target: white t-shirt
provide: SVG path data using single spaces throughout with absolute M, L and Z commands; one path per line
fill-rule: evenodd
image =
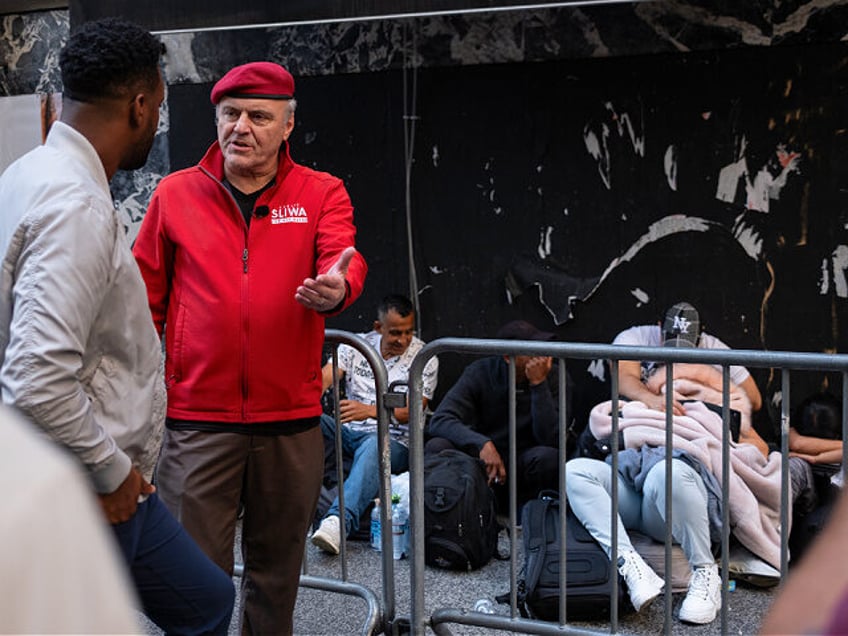
M 346 398 L 370 405 L 376 404 L 376 386 L 373 372 L 367 359 L 354 348 L 346 345 L 340 345 L 338 351 L 338 365 L 345 375 Z M 409 370 L 413 360 L 425 343 L 414 336 L 409 346 L 403 354 L 383 360 L 387 370 L 389 384 L 396 381 L 407 382 L 409 375 Z M 431 401 L 437 387 L 438 359 L 434 357 L 429 360 L 424 369 L 422 395 Z M 400 424 L 393 416 L 390 431 L 392 438 L 405 444 L 408 440 L 408 424 Z M 353 430 L 372 432 L 377 430 L 377 421 L 373 417 L 363 421 L 346 423 Z M 360 334 L 379 354 L 382 335 L 374 330 L 365 334 Z M 399 385 L 392 390 L 399 392 L 407 392 L 407 385 Z
M 618 334 L 612 344 L 621 345 L 656 347 L 663 346 L 662 331 L 660 325 L 643 325 L 629 328 Z M 727 345 L 715 336 L 702 332 L 698 344 L 698 348 L 709 349 L 730 349 Z M 751 375 L 745 367 L 731 364 L 729 371 L 731 380 L 738 386 Z M 650 361 L 641 361 L 641 376 L 643 383 L 647 380 L 658 366 L 656 362 Z M 721 365 L 712 365 L 716 370 L 721 371 Z

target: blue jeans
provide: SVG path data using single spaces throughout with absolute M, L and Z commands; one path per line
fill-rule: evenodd
M 227 634 L 233 609 L 235 592 L 232 580 L 202 552 L 154 492 L 145 502 L 139 504 L 136 513 L 129 521 L 112 526 L 120 548 L 128 566 L 145 614 L 167 634 Z
M 672 459 L 672 536 L 681 546 L 692 567 L 715 563 L 711 549 L 706 487 L 697 471 L 684 461 Z M 611 552 L 611 465 L 601 460 L 586 458 L 576 458 L 566 462 L 566 484 L 568 500 L 575 515 L 610 556 Z M 637 491 L 623 479 L 618 478 L 618 552 L 634 549 L 625 528 L 641 532 L 658 541 L 665 541 L 665 461 L 660 461 L 651 468 L 645 480 L 642 492 Z
M 353 462 L 348 476 L 344 482 L 345 512 L 345 526 L 346 536 L 359 530 L 359 521 L 373 499 L 378 496 L 380 482 L 378 441 L 376 432 L 354 431 L 344 424 L 341 428 L 342 452 L 353 457 Z M 397 474 L 408 470 L 409 460 L 409 449 L 398 441 L 390 440 L 390 454 L 391 472 Z M 336 421 L 331 417 L 324 413 L 321 417 L 321 427 L 326 443 L 335 444 Z M 339 498 L 335 498 L 325 516 L 339 516 Z

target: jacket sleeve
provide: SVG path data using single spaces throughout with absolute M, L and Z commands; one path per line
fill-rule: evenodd
M 326 193 L 317 229 L 316 244 L 317 254 L 316 271 L 320 274 L 325 273 L 331 268 L 345 248 L 355 245 L 356 229 L 353 222 L 353 208 L 348 194 L 341 180 L 335 178 Z M 327 315 L 333 315 L 341 312 L 356 300 L 362 292 L 367 272 L 367 264 L 361 253 L 357 251 L 350 264 L 346 277 L 347 293 L 343 302 Z
M 61 200 L 54 209 L 39 210 L 38 221 L 21 229 L 20 248 L 14 263 L 13 309 L 9 337 L 2 368 L 3 401 L 21 411 L 47 432 L 53 440 L 68 448 L 88 470 L 99 493 L 112 492 L 124 481 L 131 467 L 131 461 L 97 419 L 94 407 L 86 394 L 82 383 L 90 370 L 83 369 L 83 358 L 92 326 L 96 322 L 106 291 L 112 283 L 114 251 L 127 248 L 118 242 L 118 224 L 111 211 L 96 209 L 89 200 Z
M 155 191 L 143 220 L 133 248 L 133 253 L 146 286 L 150 310 L 158 335 L 162 336 L 167 313 L 173 264 L 174 247 L 167 235 L 165 224 L 165 207 L 161 201 L 166 195 L 161 187 Z
M 432 437 L 441 437 L 450 441 L 459 448 L 474 447 L 479 451 L 491 438 L 476 431 L 478 416 L 480 409 L 479 400 L 483 397 L 480 393 L 480 384 L 482 379 L 476 368 L 472 366 L 466 369 L 454 385 L 443 398 L 436 409 L 429 423 L 428 431 Z
M 558 407 L 554 393 L 551 389 L 551 382 L 547 379 L 538 385 L 529 387 L 530 394 L 532 429 L 536 443 L 548 446 L 557 446 L 558 440 Z

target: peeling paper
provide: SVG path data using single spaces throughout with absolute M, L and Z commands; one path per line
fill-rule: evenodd
M 664 156 L 664 169 L 667 181 L 671 190 L 673 191 L 677 191 L 677 153 L 674 145 L 669 145 Z
M 639 288 L 631 290 L 631 294 L 636 298 L 637 302 L 637 307 L 647 304 L 650 298 L 648 294 L 643 290 Z
M 650 225 L 646 233 L 637 239 L 625 253 L 611 261 L 593 289 L 583 300 L 588 299 L 602 285 L 604 281 L 618 266 L 631 260 L 645 247 L 665 237 L 681 232 L 707 232 L 715 223 L 699 217 L 693 217 L 682 215 L 671 215 L 663 218 Z
M 544 227 L 540 232 L 540 241 L 537 250 L 539 257 L 543 260 L 550 256 L 551 252 L 551 237 L 554 227 L 549 226 L 545 229 Z
M 602 382 L 606 382 L 606 365 L 604 360 L 597 359 L 594 360 L 588 365 L 587 370 L 589 374 L 597 379 Z
M 745 208 L 768 214 L 770 207 L 770 200 L 779 200 L 781 191 L 786 185 L 789 175 L 799 171 L 800 154 L 796 152 L 787 152 L 785 144 L 778 144 L 774 153 L 764 165 L 760 166 L 752 180 L 751 171 L 746 159 L 747 140 L 744 135 L 739 142 L 739 158 L 720 169 L 719 174 L 716 195 L 717 200 L 734 203 L 740 181 L 744 182 L 746 195 Z M 773 161 L 775 169 L 781 169 L 776 176 L 772 174 L 771 161 Z
M 607 123 L 603 121 L 600 125 L 600 133 L 594 130 L 591 124 L 586 124 L 583 134 L 584 144 L 590 156 L 596 161 L 601 178 L 606 188 L 611 190 L 611 172 L 610 155 L 608 147 L 608 140 L 612 131 Z M 610 115 L 610 119 L 614 123 L 619 138 L 627 138 L 635 155 L 645 157 L 645 135 L 637 135 L 631 118 L 628 113 L 618 113 L 611 102 L 607 102 L 603 105 Z
M 841 298 L 848 298 L 848 281 L 846 281 L 846 269 L 848 269 L 848 246 L 844 245 L 840 245 L 835 248 L 832 255 L 833 273 L 833 284 L 836 295 Z

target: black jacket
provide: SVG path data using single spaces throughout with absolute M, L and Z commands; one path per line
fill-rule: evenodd
M 441 401 L 429 422 L 430 437 L 444 437 L 463 450 L 476 449 L 475 456 L 487 441 L 492 440 L 501 456 L 506 456 L 509 448 L 509 402 L 508 363 L 500 356 L 491 356 L 471 363 Z M 557 362 L 546 381 L 532 388 L 526 382 L 516 385 L 516 436 L 519 453 L 531 447 L 540 445 L 556 447 L 558 443 Z M 566 382 L 568 392 L 570 392 L 570 382 Z

